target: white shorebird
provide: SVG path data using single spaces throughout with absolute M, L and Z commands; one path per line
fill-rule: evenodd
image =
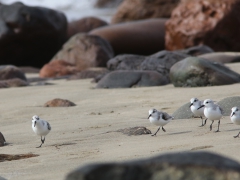
M 36 115 L 35 114 L 32 118 L 32 128 L 35 133 L 40 136 L 41 136 L 41 145 L 37 148 L 40 148 L 44 142 L 45 140 L 45 136 L 50 132 L 51 128 L 50 124 L 46 121 L 41 119 Z M 43 136 L 43 140 L 42 138 Z
M 206 123 L 207 119 L 206 117 L 204 124 L 203 121 L 204 111 L 204 107 L 203 107 L 199 109 L 198 108 L 203 105 L 202 101 L 201 101 L 196 98 L 191 98 L 190 101 L 190 106 L 189 106 L 191 110 L 194 115 L 200 117 L 202 121 L 202 125 L 200 127 L 204 126 Z
M 204 109 L 204 113 L 205 117 L 209 119 L 210 120 L 212 120 L 212 122 L 210 126 L 210 132 L 212 129 L 212 125 L 214 122 L 214 120 L 218 120 L 218 128 L 216 132 L 219 132 L 220 120 L 221 119 L 223 115 L 223 111 L 220 106 L 219 106 L 216 104 L 210 99 L 206 99 L 205 101 L 204 99 L 203 105 L 198 108 L 199 109 L 203 107 L 205 107 Z
M 240 112 L 238 108 L 239 107 L 234 107 L 230 110 L 232 110 L 230 117 L 231 121 L 235 124 L 240 125 Z M 235 136 L 233 137 L 235 138 L 239 137 L 240 132 Z
M 164 112 L 158 111 L 155 109 L 151 109 L 149 110 L 149 114 L 148 118 L 152 124 L 157 125 L 155 126 L 159 126 L 158 130 L 151 136 L 156 136 L 157 133 L 160 129 L 162 126 L 162 129 L 165 133 L 166 131 L 163 127 L 165 125 L 171 121 L 174 117 L 171 116 Z

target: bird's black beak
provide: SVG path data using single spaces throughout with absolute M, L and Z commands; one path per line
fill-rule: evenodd
M 197 109 L 199 109 L 205 106 L 206 105 L 202 105 Z
M 148 117 L 149 120 L 149 116 L 150 118 L 152 114 L 151 113 Z
M 192 102 L 189 107 L 190 108 L 193 104 Z
M 231 116 L 232 117 L 235 113 L 234 111 Z
M 36 120 L 34 123 L 34 128 L 36 125 Z

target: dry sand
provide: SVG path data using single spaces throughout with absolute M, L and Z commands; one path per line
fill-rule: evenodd
M 40 156 L 26 159 L 11 161 L 0 162 L 0 176 L 9 179 L 64 179 L 68 173 L 78 167 L 89 163 L 96 162 L 122 161 L 150 157 L 168 152 L 205 150 L 221 154 L 240 161 L 239 149 L 240 147 L 240 138 L 235 139 L 232 137 L 239 132 L 240 127 L 231 123 L 229 117 L 225 117 L 221 122 L 219 134 L 209 130 L 210 121 L 204 128 L 197 127 L 201 124 L 201 119 L 191 119 L 175 120 L 165 126 L 166 132 L 160 131 L 155 138 L 149 135 L 135 136 L 128 136 L 115 131 L 120 129 L 138 126 L 145 126 L 154 133 L 158 128 L 151 124 L 147 119 L 149 108 L 153 108 L 161 109 L 171 114 L 182 105 L 186 103 L 193 97 L 197 97 L 201 99 L 209 98 L 218 101 L 226 97 L 235 96 L 239 96 L 240 84 L 221 86 L 194 88 L 176 88 L 171 85 L 155 87 L 124 89 L 94 89 L 94 85 L 89 78 L 88 80 L 76 80 L 72 81 L 60 80 L 51 81 L 55 85 L 26 87 L 18 88 L 0 89 L 0 97 L 1 101 L 0 106 L 0 130 L 4 135 L 9 145 L 0 148 L 0 154 L 18 154 L 33 153 Z M 31 127 L 31 117 L 36 114 L 47 121 L 52 125 L 52 130 L 46 138 L 45 144 L 40 148 L 35 148 L 40 145 L 40 137 L 34 134 Z M 44 103 L 55 98 L 61 98 L 70 100 L 78 105 L 74 107 L 48 108 L 43 107 Z M 240 73 L 240 63 L 228 65 L 234 70 Z M 217 121 L 213 126 L 213 130 L 217 130 Z

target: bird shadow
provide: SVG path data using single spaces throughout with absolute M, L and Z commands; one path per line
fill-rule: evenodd
M 183 132 L 178 132 L 168 134 L 170 135 L 183 134 L 193 132 L 191 131 L 181 131 Z
M 225 130 L 228 131 L 240 131 L 240 129 L 238 127 L 237 129 Z

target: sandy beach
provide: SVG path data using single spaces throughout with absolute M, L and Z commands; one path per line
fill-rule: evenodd
M 222 86 L 191 88 L 176 88 L 172 85 L 126 89 L 94 89 L 96 84 L 92 83 L 90 78 L 86 80 L 74 80 L 70 81 L 62 80 L 49 81 L 54 85 L 42 86 L 32 86 L 17 88 L 0 89 L 0 94 L 1 100 L 0 107 L 1 111 L 0 116 L 0 131 L 5 137 L 8 145 L 0 148 L 1 154 L 21 154 L 32 153 L 40 156 L 31 158 L 12 161 L 0 162 L 0 176 L 6 179 L 32 179 L 64 179 L 68 173 L 78 167 L 89 163 L 98 162 L 113 162 L 130 160 L 150 157 L 168 152 L 189 151 L 203 150 L 218 153 L 234 159 L 240 162 L 239 150 L 240 140 L 232 137 L 239 132 L 240 127 L 232 124 L 228 115 L 222 119 L 219 134 L 209 130 L 210 121 L 204 128 L 197 127 L 202 123 L 200 119 L 190 119 L 174 120 L 165 126 L 166 132 L 160 131 L 155 138 L 149 135 L 133 136 L 129 136 L 114 131 L 121 129 L 138 126 L 144 126 L 154 132 L 158 129 L 147 120 L 148 112 L 150 108 L 162 109 L 170 114 L 194 97 L 201 99 L 210 98 L 217 101 L 227 97 L 235 96 L 239 96 L 240 84 Z M 40 145 L 40 137 L 35 135 L 31 127 L 31 119 L 35 114 L 48 121 L 52 127 L 52 131 L 47 135 L 45 143 L 41 148 L 35 148 Z M 43 107 L 44 103 L 55 98 L 67 99 L 75 103 L 77 106 L 71 107 L 51 108 Z M 240 73 L 240 63 L 227 65 L 232 69 Z M 217 121 L 213 125 L 213 130 L 217 129 Z M 38 76 L 36 75 L 28 74 L 28 76 Z

